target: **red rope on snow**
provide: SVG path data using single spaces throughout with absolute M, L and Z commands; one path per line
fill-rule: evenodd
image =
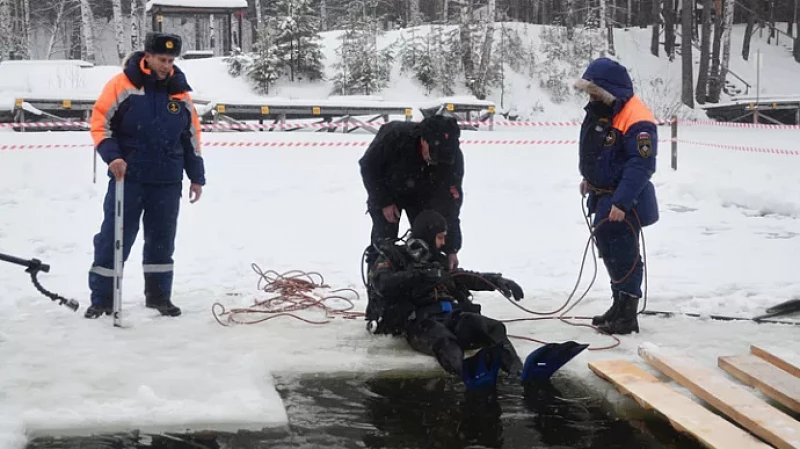
M 226 326 L 233 324 L 242 324 L 249 325 L 261 323 L 279 317 L 291 317 L 309 324 L 320 325 L 329 323 L 331 319 L 337 316 L 347 319 L 352 319 L 363 317 L 363 313 L 350 311 L 356 307 L 352 299 L 337 293 L 352 292 L 356 300 L 360 297 L 354 289 L 341 289 L 333 290 L 327 295 L 315 294 L 315 290 L 330 287 L 325 284 L 322 275 L 316 272 L 307 272 L 295 270 L 280 274 L 273 270 L 263 271 L 255 264 L 250 265 L 259 276 L 258 289 L 275 295 L 265 300 L 257 301 L 250 307 L 226 309 L 224 305 L 218 303 L 212 304 L 212 313 L 219 324 Z M 323 311 L 326 319 L 322 321 L 314 321 L 298 316 L 294 312 L 316 309 Z M 340 308 L 329 306 L 326 302 L 337 300 L 347 303 L 346 307 Z M 267 315 L 261 318 L 246 320 L 236 319 L 240 315 Z M 319 282 L 315 282 L 314 276 L 319 277 Z

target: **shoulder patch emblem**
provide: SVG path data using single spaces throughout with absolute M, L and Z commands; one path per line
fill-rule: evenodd
M 170 101 L 167 105 L 168 112 L 172 114 L 178 114 L 180 111 L 180 105 L 175 101 Z
M 388 262 L 382 262 L 378 264 L 377 263 L 376 269 L 390 268 L 391 266 L 392 265 Z
M 615 131 L 611 130 L 610 130 L 606 136 L 604 142 L 604 146 L 608 147 L 613 146 L 615 145 L 617 140 Z
M 637 136 L 636 140 L 637 142 L 637 149 L 641 157 L 646 158 L 651 157 L 653 150 L 653 145 L 652 138 L 650 134 L 646 132 L 640 132 Z

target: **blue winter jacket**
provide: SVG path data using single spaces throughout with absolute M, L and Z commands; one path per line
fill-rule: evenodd
M 587 202 L 590 214 L 595 214 L 595 225 L 607 217 L 613 204 L 627 213 L 625 217 L 636 222 L 636 215 L 642 226 L 648 226 L 658 221 L 659 217 L 655 188 L 650 180 L 656 169 L 658 136 L 657 123 L 652 113 L 634 93 L 631 79 L 625 67 L 608 58 L 601 58 L 592 62 L 582 76 L 582 86 L 597 97 L 598 101 L 591 101 L 585 108 L 587 114 L 581 127 L 579 169 L 584 179 L 590 183 L 591 187 Z
M 143 183 L 178 183 L 182 181 L 184 170 L 192 183 L 205 185 L 205 172 L 200 143 L 201 132 L 200 123 L 189 94 L 191 90 L 183 73 L 177 66 L 166 80 L 159 80 L 145 64 L 143 52 L 134 52 L 124 64 L 123 72 L 117 75 L 107 83 L 94 106 L 91 121 L 91 132 L 96 149 L 106 164 L 121 157 L 127 164 L 126 179 Z

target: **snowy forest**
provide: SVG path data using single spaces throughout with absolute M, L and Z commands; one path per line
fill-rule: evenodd
M 685 0 L 248 0 L 242 19 L 247 23 L 249 42 L 224 54 L 231 75 L 248 77 L 258 93 L 267 94 L 276 81 L 305 82 L 324 79 L 327 63 L 334 71 L 334 95 L 375 94 L 389 83 L 395 62 L 431 93 L 452 94 L 453 86 L 460 83 L 481 100 L 493 89 L 502 88 L 506 69 L 536 77 L 555 100 L 567 95 L 569 87 L 566 81 L 595 56 L 615 55 L 614 30 L 652 27 L 650 53 L 671 60 L 680 59 L 683 68 L 682 103 L 693 108 L 695 103 L 718 102 L 725 88 L 731 51 L 740 51 L 746 61 L 750 56 L 750 43 L 754 30 L 767 30 L 773 40 L 793 41 L 793 57 L 800 63 L 798 0 L 699 0 L 684 8 Z M 94 63 L 100 43 L 96 23 L 107 23 L 113 30 L 116 55 L 120 61 L 133 49 L 139 49 L 151 23 L 142 0 L 0 0 L 0 59 L 78 59 Z M 224 35 L 225 21 L 194 14 L 179 19 L 194 24 L 194 36 L 182 36 L 196 48 L 209 39 L 213 46 L 215 32 Z M 321 32 L 338 31 L 337 61 L 325 61 L 320 46 Z M 541 28 L 537 54 L 522 42 L 532 38 L 521 35 L 517 24 L 553 25 Z M 378 37 L 387 30 L 410 29 L 400 40 L 385 48 L 378 47 Z M 732 24 L 747 24 L 743 41 L 731 42 Z

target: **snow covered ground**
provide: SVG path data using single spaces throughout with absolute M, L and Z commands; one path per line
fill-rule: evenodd
M 243 307 L 268 296 L 257 290 L 251 263 L 280 272 L 292 270 L 318 271 L 332 287 L 358 290 L 357 312 L 366 305 L 358 264 L 370 230 L 357 163 L 370 135 L 263 133 L 205 134 L 208 185 L 199 204 L 182 203 L 177 244 L 174 301 L 185 310 L 179 319 L 161 318 L 143 307 L 140 237 L 125 268 L 124 303 L 131 329 L 114 329 L 109 318 L 89 322 L 81 316 L 88 304 L 87 271 L 92 261 L 92 237 L 99 229 L 106 178 L 101 160 L 97 184 L 92 184 L 92 152 L 88 133 L 6 133 L 0 142 L 10 145 L 77 144 L 80 148 L 0 150 L 0 252 L 49 262 L 52 271 L 39 277 L 45 287 L 82 302 L 76 314 L 36 293 L 22 267 L 0 263 L 0 448 L 22 446 L 25 435 L 86 433 L 118 429 L 255 428 L 285 424 L 286 412 L 271 380 L 273 374 L 437 368 L 434 360 L 411 352 L 403 341 L 368 335 L 361 320 L 336 319 L 319 327 L 286 317 L 251 326 L 222 327 L 211 314 L 212 303 Z M 662 219 L 645 233 L 649 272 L 649 308 L 750 316 L 800 293 L 795 260 L 800 249 L 800 184 L 796 183 L 800 156 L 735 151 L 700 145 L 680 144 L 678 172 L 670 171 L 668 144 L 661 145 L 657 183 Z M 464 145 L 466 164 L 462 265 L 467 269 L 500 271 L 523 284 L 527 297 L 521 304 L 539 312 L 558 309 L 574 285 L 588 233 L 581 215 L 576 152 L 574 145 L 469 145 Z M 642 334 L 622 338 L 622 345 L 612 350 L 586 352 L 562 370 L 616 402 L 620 397 L 588 370 L 587 361 L 610 358 L 638 359 L 636 348 L 642 342 L 685 350 L 707 366 L 715 366 L 717 356 L 745 352 L 752 342 L 798 350 L 797 326 L 642 317 Z M 701 142 L 797 150 L 797 131 L 683 126 L 679 138 Z M 511 334 L 556 341 L 572 339 L 601 347 L 614 341 L 590 330 L 552 321 L 509 324 Z M 576 127 L 464 133 L 462 139 L 576 139 Z M 601 268 L 594 290 L 573 312 L 587 316 L 608 306 L 607 276 Z M 476 296 L 489 315 L 505 319 L 528 317 L 496 293 Z M 279 141 L 308 143 L 304 146 L 267 147 L 213 145 L 222 142 L 262 143 Z M 517 339 L 520 353 L 526 354 L 538 345 Z M 319 321 L 324 315 L 309 310 L 301 316 Z

